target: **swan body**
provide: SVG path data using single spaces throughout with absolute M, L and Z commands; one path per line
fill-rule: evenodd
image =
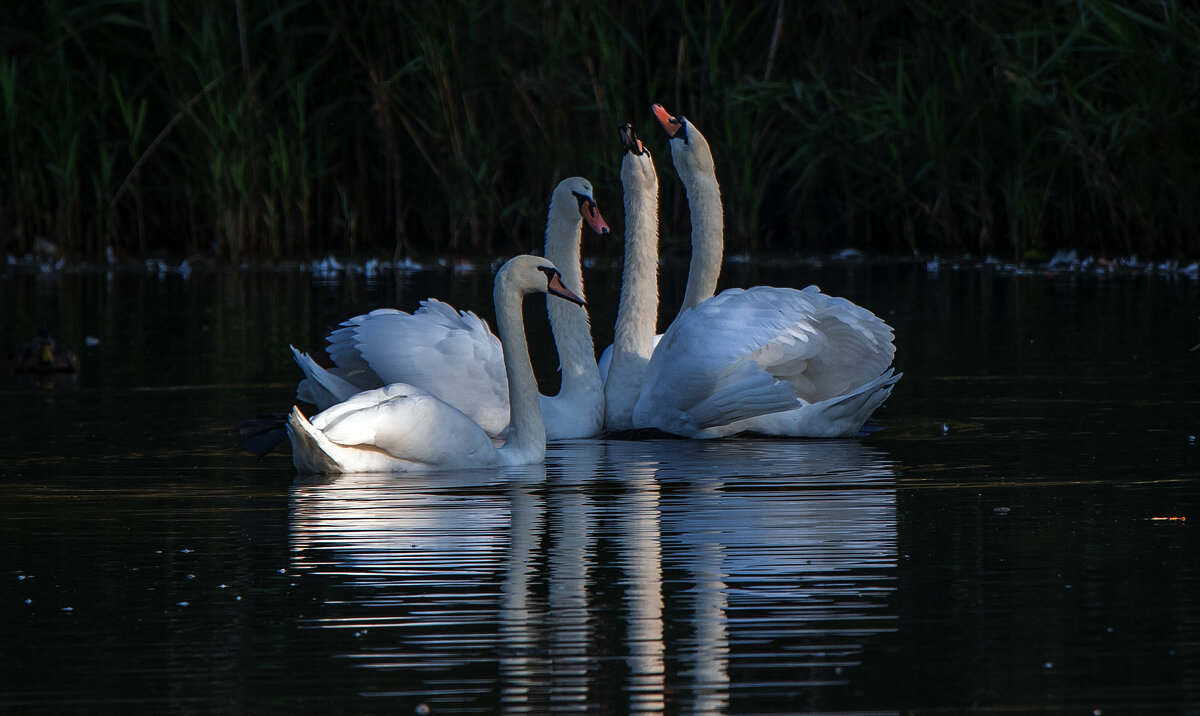
M 814 285 L 802 290 L 764 286 L 714 293 L 722 256 L 723 236 L 720 192 L 708 143 L 696 126 L 655 104 L 653 114 L 669 135 L 673 162 L 686 189 L 692 221 L 693 254 L 685 296 L 679 314 L 654 348 L 643 375 L 632 417 L 633 427 L 658 429 L 690 438 L 716 438 L 743 432 L 799 437 L 849 437 L 856 434 L 873 411 L 887 398 L 900 376 L 889 368 L 894 356 L 893 330 L 871 312 L 847 300 L 822 294 Z M 610 370 L 609 384 L 617 377 Z
M 650 361 L 634 415 L 637 427 L 652 427 L 685 437 L 712 438 L 744 432 L 805 437 L 849 437 L 855 435 L 869 416 L 888 395 L 899 377 L 888 370 L 894 354 L 891 327 L 866 310 L 843 298 L 826 296 L 814 285 L 802 290 L 760 286 L 749 289 L 729 289 L 680 316 L 668 329 Z
M 498 448 L 486 431 L 469 416 L 437 396 L 417 386 L 399 383 L 359 393 L 308 419 L 295 407 L 288 419 L 288 433 L 293 445 L 293 463 L 301 473 L 397 472 L 479 468 L 540 463 L 544 460 L 546 435 L 537 396 L 537 385 L 525 337 L 521 303 L 524 295 L 539 291 L 575 302 L 583 301 L 562 284 L 561 277 L 551 261 L 535 256 L 519 256 L 506 263 L 496 275 L 494 297 L 509 394 L 510 422 L 507 439 Z
M 324 371 L 310 357 L 292 349 L 298 364 L 307 376 L 298 389 L 298 397 L 313 403 L 322 409 L 347 399 L 359 391 L 393 383 L 408 383 L 436 396 L 468 415 L 491 436 L 501 435 L 509 423 L 508 394 L 501 343 L 483 320 L 470 311 L 458 311 L 437 299 L 426 299 L 413 314 L 391 309 L 380 309 L 350 319 L 330 335 L 327 349 L 337 368 Z
M 380 309 L 350 319 L 328 337 L 328 352 L 336 367 L 325 370 L 308 356 L 292 349 L 297 362 L 306 376 L 297 388 L 297 398 L 316 404 L 321 411 L 359 392 L 398 382 L 420 387 L 468 415 L 492 437 L 503 435 L 509 424 L 508 390 L 500 342 L 478 315 L 429 298 L 412 314 L 392 309 Z M 603 389 L 596 363 L 588 316 L 584 307 L 552 299 L 547 304 L 562 371 L 560 392 L 554 396 L 541 396 L 540 402 L 550 439 L 562 439 L 594 436 L 603 429 Z M 600 234 L 610 232 L 597 208 L 589 181 L 575 176 L 559 183 L 552 196 L 545 235 L 545 255 L 561 272 L 563 282 L 583 297 L 580 249 L 582 222 Z

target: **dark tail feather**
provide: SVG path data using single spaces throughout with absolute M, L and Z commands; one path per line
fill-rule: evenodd
M 253 453 L 261 458 L 272 451 L 286 436 L 286 415 L 257 415 L 245 418 L 239 421 L 239 436 L 238 447 Z

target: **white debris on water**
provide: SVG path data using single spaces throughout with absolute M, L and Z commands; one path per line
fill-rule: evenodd
M 319 283 L 335 285 L 353 275 L 365 276 L 368 282 L 376 281 L 390 274 L 405 275 L 420 271 L 441 270 L 463 275 L 490 270 L 493 274 L 504 259 L 482 262 L 464 258 L 439 257 L 423 263 L 407 258 L 389 260 L 373 257 L 350 259 L 330 254 L 318 259 L 298 261 L 257 262 L 246 259 L 233 266 L 202 257 L 168 258 L 123 258 L 112 247 L 108 247 L 100 260 L 74 260 L 60 254 L 29 252 L 22 254 L 5 253 L 0 261 L 0 276 L 15 273 L 30 273 L 52 277 L 65 274 L 98 273 L 109 275 L 116 271 L 140 271 L 163 280 L 174 275 L 187 280 L 196 271 L 234 270 L 280 272 L 299 271 L 311 274 Z M 878 256 L 856 249 L 848 248 L 830 254 L 792 257 L 756 257 L 744 252 L 727 256 L 726 263 L 734 265 L 769 261 L 773 264 L 792 262 L 808 267 L 825 265 L 828 261 L 847 263 L 863 263 L 871 261 L 914 263 L 932 275 L 945 271 L 983 270 L 1017 276 L 1091 275 L 1100 277 L 1117 276 L 1154 276 L 1200 282 L 1200 261 L 1163 260 L 1150 262 L 1135 255 L 1111 258 L 1087 255 L 1075 249 L 1058 250 L 1049 257 L 1016 260 L 990 255 L 977 256 L 967 253 L 948 258 L 935 254 L 914 254 L 910 257 Z M 591 270 L 601 264 L 595 257 L 584 257 L 584 264 Z M 615 259 L 610 267 L 620 268 L 620 259 Z

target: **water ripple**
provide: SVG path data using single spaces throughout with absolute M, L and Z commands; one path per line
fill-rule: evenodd
M 732 668 L 819 669 L 828 677 L 853 666 L 863 641 L 893 628 L 894 615 L 888 608 L 896 559 L 894 470 L 886 456 L 854 441 L 657 441 L 576 441 L 552 445 L 544 469 L 421 476 L 359 475 L 294 486 L 291 501 L 292 569 L 325 582 L 330 596 L 309 620 L 310 626 L 369 634 L 366 642 L 344 654 L 362 669 L 453 668 L 482 659 L 496 669 L 501 701 L 513 710 L 557 709 L 584 703 L 603 663 L 623 659 L 631 711 L 660 712 L 671 692 L 697 712 L 719 709 L 729 702 Z M 432 687 L 422 697 L 447 707 Z

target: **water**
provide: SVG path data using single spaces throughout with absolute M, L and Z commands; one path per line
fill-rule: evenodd
M 436 295 L 490 316 L 488 271 L 339 276 L 335 281 L 296 271 L 256 272 L 6 274 L 0 281 L 0 345 L 12 346 L 45 324 L 73 342 L 84 363 L 79 377 L 42 383 L 0 380 L 0 705 L 2 712 L 154 711 L 475 712 L 805 712 L 1194 713 L 1200 710 L 1200 612 L 1196 528 L 1200 498 L 1200 351 L 1196 351 L 1200 288 L 1186 277 L 1019 273 L 998 266 L 830 263 L 772 267 L 728 266 L 722 284 L 819 285 L 878 311 L 896 328 L 901 383 L 859 440 L 571 441 L 551 445 L 545 467 L 436 475 L 297 479 L 285 448 L 260 461 L 234 447 L 238 417 L 290 408 L 296 378 L 286 344 L 316 350 L 328 328 L 355 312 Z M 588 289 L 597 336 L 612 330 L 614 272 L 591 270 Z M 665 272 L 664 301 L 677 301 L 681 289 Z M 548 335 L 530 306 L 532 340 Z M 537 366 L 550 389 L 554 366 Z

